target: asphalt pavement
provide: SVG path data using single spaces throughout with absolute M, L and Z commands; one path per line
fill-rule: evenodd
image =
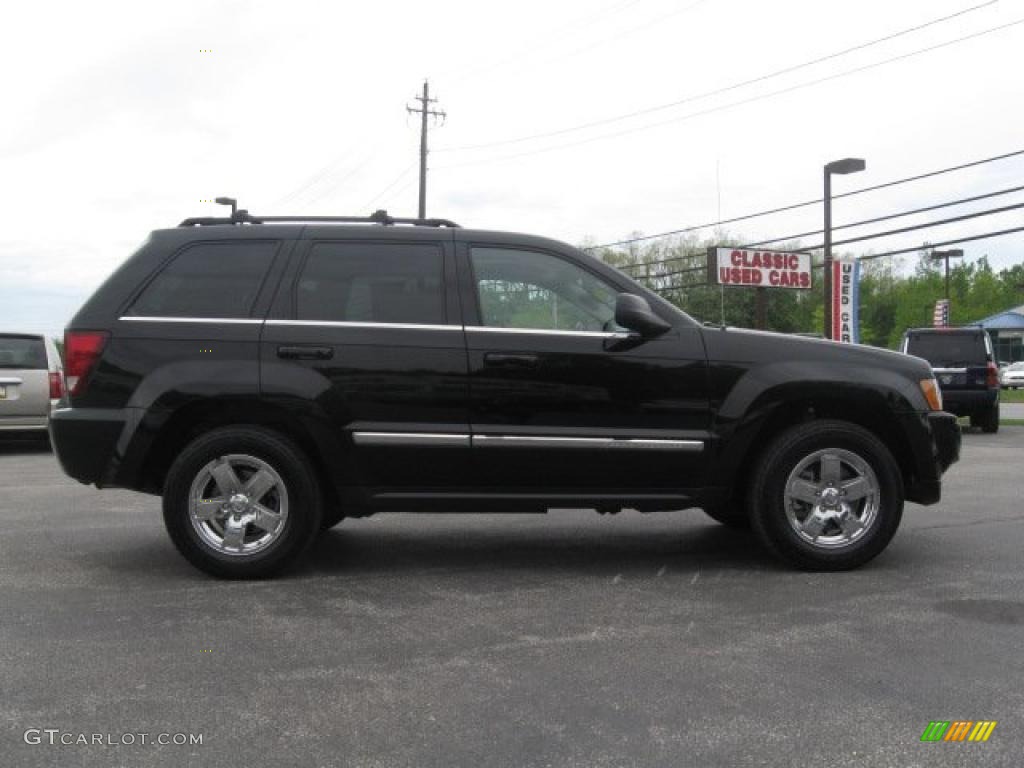
M 158 499 L 122 491 L 96 491 L 65 478 L 44 446 L 0 445 L 0 764 L 7 766 L 507 766 L 1020 766 L 1024 743 L 1024 519 L 1019 483 L 1024 429 L 1007 427 L 995 435 L 965 434 L 963 459 L 947 476 L 944 501 L 930 508 L 908 505 L 902 528 L 888 550 L 868 567 L 846 574 L 801 574 L 767 559 L 749 536 L 724 529 L 697 511 L 604 517 L 575 509 L 543 515 L 387 515 L 346 522 L 320 539 L 305 567 L 285 579 L 254 583 L 224 583 L 202 576 L 176 554 L 162 529 Z M 921 734 L 933 720 L 998 721 L 986 743 L 921 743 Z M 202 745 L 124 744 L 126 734 L 201 734 Z M 83 737 L 105 743 L 60 745 Z

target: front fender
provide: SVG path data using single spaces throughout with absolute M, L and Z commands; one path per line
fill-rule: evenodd
M 715 464 L 715 484 L 733 485 L 752 451 L 760 450 L 777 429 L 765 430 L 771 426 L 782 427 L 812 410 L 867 425 L 888 421 L 890 429 L 903 429 L 907 420 L 920 421 L 922 411 L 926 410 L 919 386 L 898 371 L 840 363 L 802 360 L 762 364 L 741 373 L 720 399 L 715 416 L 714 430 L 719 439 Z M 896 452 L 903 446 L 889 446 Z

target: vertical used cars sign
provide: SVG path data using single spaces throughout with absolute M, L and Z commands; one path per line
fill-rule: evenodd
M 709 282 L 714 284 L 772 288 L 807 289 L 812 288 L 812 272 L 811 255 L 806 253 L 723 247 L 712 247 L 708 253 Z
M 843 258 L 832 260 L 832 295 L 830 299 L 832 303 L 832 339 L 847 343 L 859 343 L 859 293 L 860 263 L 857 259 Z

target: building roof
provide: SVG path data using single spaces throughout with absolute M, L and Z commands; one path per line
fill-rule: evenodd
M 974 324 L 982 326 L 987 329 L 994 330 L 1024 329 L 1024 305 L 981 319 Z

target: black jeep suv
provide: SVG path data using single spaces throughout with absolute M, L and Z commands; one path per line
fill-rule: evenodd
M 800 568 L 835 570 L 859 566 L 878 554 L 896 533 L 905 499 L 928 505 L 939 500 L 941 473 L 958 458 L 961 437 L 954 416 L 942 412 L 940 394 L 927 362 L 898 353 L 733 328 L 708 328 L 618 271 L 570 246 L 534 236 L 462 229 L 445 220 L 396 220 L 381 212 L 367 219 L 287 220 L 238 212 L 227 218 L 192 219 L 153 234 L 88 300 L 65 330 L 69 394 L 50 422 L 53 443 L 65 472 L 82 482 L 161 494 L 167 531 L 180 552 L 197 567 L 221 577 L 266 576 L 297 560 L 319 531 L 343 519 L 387 511 L 544 511 L 553 507 L 592 507 L 599 511 L 703 509 L 723 525 L 752 528 L 770 550 Z
M 971 426 L 980 427 L 984 432 L 993 433 L 998 432 L 1000 415 L 1000 382 L 991 339 L 982 327 L 970 327 L 909 329 L 905 334 L 902 349 L 905 353 L 923 358 L 930 363 L 941 389 L 945 408 L 954 415 L 970 417 Z

